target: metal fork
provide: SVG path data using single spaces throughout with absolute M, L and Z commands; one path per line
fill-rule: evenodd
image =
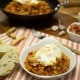
M 45 38 L 46 36 L 41 34 L 36 30 L 33 28 L 32 31 L 33 35 L 32 33 L 33 36 L 38 38 L 41 39 Z

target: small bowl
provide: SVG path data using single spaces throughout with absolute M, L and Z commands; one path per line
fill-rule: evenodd
M 43 39 L 39 42 L 33 45 L 28 47 L 27 49 L 26 47 L 20 55 L 19 60 L 20 58 L 20 63 L 22 67 L 27 73 L 36 78 L 41 79 L 47 79 L 48 80 L 53 79 L 57 79 L 62 77 L 69 73 L 71 71 L 72 71 L 76 64 L 76 60 L 75 55 L 72 51 L 65 47 L 56 40 L 54 38 L 50 37 L 49 38 L 45 38 Z M 69 57 L 70 61 L 70 63 L 68 71 L 62 74 L 57 75 L 53 76 L 43 76 L 35 74 L 29 71 L 25 68 L 24 62 L 26 58 L 27 57 L 29 52 L 35 50 L 36 50 L 42 47 L 43 45 L 47 44 L 51 43 L 49 44 L 53 43 L 59 46 L 60 49 Z
M 71 25 L 77 24 L 76 25 L 80 26 L 80 23 L 79 22 L 75 22 L 70 25 L 69 26 L 67 29 L 67 31 L 68 35 L 71 40 L 76 42 L 80 42 L 80 35 L 72 32 L 70 31 Z

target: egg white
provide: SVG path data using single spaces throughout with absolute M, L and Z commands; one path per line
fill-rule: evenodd
M 38 0 L 31 0 L 31 3 L 38 4 Z
M 33 4 L 38 4 L 38 0 L 14 0 L 22 4 L 30 3 Z
M 53 65 L 53 63 L 56 63 L 56 58 L 61 58 L 62 52 L 61 50 L 57 45 L 53 44 L 47 44 L 45 45 L 38 50 L 35 55 L 35 58 L 40 62 L 44 63 L 45 66 Z

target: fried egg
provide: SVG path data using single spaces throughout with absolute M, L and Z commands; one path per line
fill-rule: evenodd
M 30 3 L 33 4 L 38 4 L 38 0 L 14 0 L 22 4 Z
M 38 4 L 38 0 L 31 0 L 31 3 Z
M 62 52 L 61 50 L 57 45 L 53 44 L 47 44 L 42 47 L 36 52 L 35 57 L 38 61 L 42 63 L 46 66 L 53 65 L 53 63 L 56 63 L 56 58 L 61 58 Z

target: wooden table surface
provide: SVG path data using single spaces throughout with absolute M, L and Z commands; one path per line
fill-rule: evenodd
M 37 26 L 35 28 L 40 31 L 45 33 L 50 34 L 54 36 L 60 36 L 58 34 L 60 31 L 55 32 L 51 30 L 45 30 L 51 27 L 53 25 L 58 25 L 59 24 L 59 20 L 58 19 L 62 20 L 61 21 L 61 24 L 65 26 L 67 30 L 67 27 L 73 22 L 79 21 L 77 19 L 77 15 L 79 11 L 80 13 L 80 7 L 74 7 L 66 8 L 62 6 L 61 6 L 57 13 L 54 15 L 52 19 L 47 21 L 47 22 L 36 24 L 31 25 L 33 24 L 28 25 L 30 24 L 26 25 L 23 24 L 23 26 L 31 28 L 34 26 Z M 15 24 L 17 23 L 12 23 L 12 24 L 8 22 L 7 24 L 6 22 L 3 26 L 1 23 L 5 23 L 4 22 L 7 21 L 7 17 L 0 11 L 0 23 L 1 21 L 0 25 L 0 34 L 4 33 L 6 31 L 10 28 L 17 25 Z M 66 35 L 60 37 L 67 39 L 69 39 L 67 33 L 66 34 Z M 62 2 L 62 0 L 59 1 Z M 20 24 L 19 26 L 21 26 Z

